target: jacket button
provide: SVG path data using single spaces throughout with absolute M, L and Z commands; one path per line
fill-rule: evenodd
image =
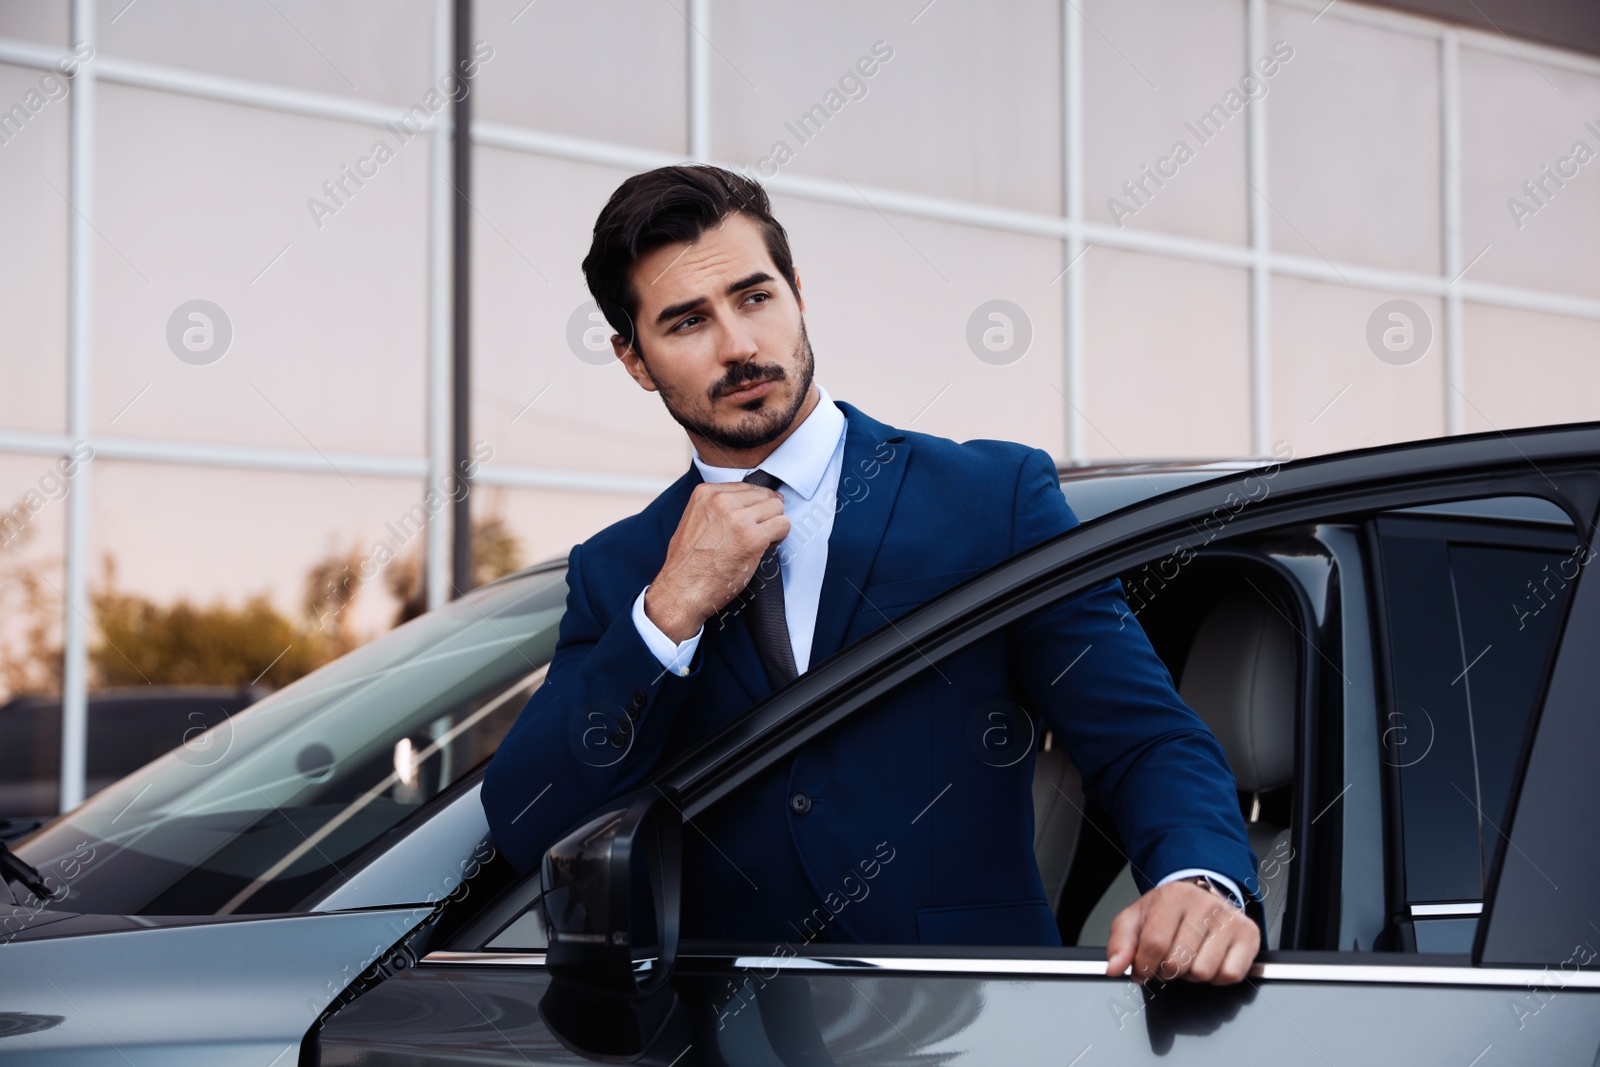
M 811 810 L 812 800 L 806 793 L 797 791 L 790 797 L 789 804 L 791 811 L 798 815 L 805 815 Z
M 626 734 L 620 730 L 609 734 L 609 741 L 613 747 L 623 747 L 626 742 Z
M 631 722 L 637 720 L 640 710 L 638 706 L 629 706 L 623 710 L 627 719 Z
M 642 708 L 645 703 L 645 697 L 642 691 L 634 691 L 632 695 L 632 705 L 637 708 Z

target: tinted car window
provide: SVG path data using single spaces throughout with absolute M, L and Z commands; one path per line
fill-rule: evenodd
M 401 627 L 273 694 L 114 785 L 16 847 L 18 852 L 67 893 L 54 906 L 63 910 L 99 914 L 242 914 L 291 910 L 385 832 L 416 812 L 494 751 L 551 658 L 567 593 L 562 571 L 544 571 L 496 583 Z
M 1571 536 L 1548 529 L 1444 520 L 1386 518 L 1378 523 L 1393 704 L 1386 713 L 1382 749 L 1386 762 L 1398 769 L 1406 902 L 1480 900 L 1501 839 L 1500 833 L 1526 729 L 1562 617 L 1575 565 Z

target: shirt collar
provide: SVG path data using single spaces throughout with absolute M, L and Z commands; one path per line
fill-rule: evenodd
M 809 501 L 819 486 L 846 427 L 846 417 L 821 384 L 817 383 L 819 401 L 809 414 L 759 466 Z M 705 481 L 714 483 L 739 481 L 754 467 L 743 469 L 713 466 L 704 462 L 696 450 L 692 460 Z

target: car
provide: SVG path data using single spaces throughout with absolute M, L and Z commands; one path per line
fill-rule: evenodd
M 91 796 L 178 745 L 197 744 L 209 727 L 255 703 L 270 690 L 259 686 L 138 686 L 98 690 L 88 696 L 86 795 Z M 21 695 L 0 706 L 0 841 L 10 841 L 36 828 L 58 811 L 61 703 L 59 696 Z
M 1263 466 L 1161 466 L 1061 472 L 1081 525 L 973 576 L 933 575 L 875 603 L 888 619 L 554 842 L 538 869 L 518 874 L 496 851 L 477 796 L 486 761 L 550 663 L 566 593 L 559 560 L 492 583 L 338 660 L 214 728 L 202 756 L 180 747 L 20 842 L 15 851 L 49 896 L 33 896 L 20 879 L 0 961 L 0 1063 L 556 1064 L 599 1060 L 656 1063 L 1157 1063 L 1172 1054 L 1193 1062 L 1595 1063 L 1600 1039 L 1600 779 L 1591 766 L 1600 747 L 1600 581 L 1589 570 L 1600 498 L 1600 423 L 1407 443 Z M 1136 893 L 1112 818 L 1089 803 L 1068 754 L 1022 706 L 973 708 L 971 757 L 1032 780 L 1035 854 L 1063 946 L 857 945 L 838 935 L 876 877 L 896 877 L 892 830 L 877 854 L 853 859 L 824 915 L 790 917 L 795 937 L 777 944 L 695 942 L 678 937 L 679 873 L 700 818 L 827 731 L 848 731 L 902 759 L 914 740 L 872 735 L 872 702 L 895 686 L 933 684 L 940 662 L 1112 576 L 1122 579 L 1128 608 L 1229 756 L 1255 854 L 1268 943 L 1245 982 L 1225 987 L 1104 975 L 1108 919 Z M 930 797 L 928 826 L 952 812 Z M 1088 651 L 1063 649 L 1064 672 Z

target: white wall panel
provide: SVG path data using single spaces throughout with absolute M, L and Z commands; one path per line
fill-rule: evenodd
M 394 133 L 107 84 L 100 87 L 97 220 L 94 415 L 96 431 L 110 435 L 421 455 L 424 429 L 427 137 L 404 142 Z M 198 366 L 182 361 L 168 345 L 168 321 L 179 306 L 196 298 L 216 303 L 231 322 L 232 343 L 218 361 Z M 360 186 L 343 177 L 345 167 L 373 172 Z M 342 207 L 322 186 L 343 179 Z M 380 141 L 394 154 L 386 163 L 374 158 Z M 311 201 L 336 207 L 333 215 L 311 210 Z
M 1420 296 L 1406 297 L 1326 283 L 1280 278 L 1273 280 L 1272 376 L 1274 383 L 1272 438 L 1288 441 L 1296 457 L 1443 434 L 1445 397 L 1441 300 Z M 1375 353 L 1368 340 L 1368 324 L 1380 307 L 1396 299 L 1408 299 L 1422 311 L 1431 338 L 1425 353 L 1404 365 L 1385 361 Z M 1385 329 L 1401 327 L 1385 313 L 1381 316 Z M 1412 358 L 1410 353 L 1392 355 L 1390 359 Z M 1420 331 L 1422 319 L 1412 324 Z M 1394 344 L 1404 343 L 1396 334 Z M 1412 336 L 1420 344 L 1420 332 Z
M 686 85 L 687 2 L 646 4 L 625 0 L 481 0 L 476 6 L 475 36 L 494 48 L 494 56 L 479 70 L 475 120 L 502 123 L 671 152 L 687 152 L 685 109 Z
M 1434 272 L 1441 270 L 1439 46 L 1437 40 L 1337 18 L 1336 10 L 1317 20 L 1314 12 L 1272 3 L 1269 7 L 1268 38 L 1286 41 L 1295 54 L 1273 86 L 1270 98 L 1269 175 L 1273 246 L 1277 251 L 1406 270 Z
M 70 20 L 70 6 L 60 0 L 0 0 L 0 36 L 29 40 L 65 47 L 68 43 Z
M 712 3 L 712 155 L 750 168 L 755 176 L 785 173 L 819 176 L 1052 213 L 1061 212 L 1062 124 L 1061 120 L 1060 5 L 1046 0 L 1017 0 L 981 5 L 904 0 L 878 5 L 831 0 L 803 5 Z
M 498 462 L 610 473 L 670 477 L 682 472 L 690 454 L 683 432 L 662 407 L 657 395 L 640 389 L 606 347 L 580 357 L 569 344 L 569 323 L 591 299 L 579 267 L 591 244 L 593 221 L 625 172 L 482 148 L 476 150 L 473 334 L 473 434 L 495 448 Z M 596 341 L 609 337 L 609 328 L 601 326 Z
M 1248 356 L 1248 276 L 1244 271 L 1094 247 L 1085 257 L 1087 366 L 1084 411 L 1089 455 L 1098 462 L 1157 459 L 1211 459 L 1243 456 L 1250 452 Z
M 64 431 L 66 423 L 66 340 L 67 228 L 70 211 L 66 163 L 69 85 L 53 72 L 0 65 L 0 176 L 0 265 L 0 411 L 0 428 Z M 15 105 L 27 117 L 18 118 L 10 111 Z
M 858 211 L 779 197 L 774 211 L 788 230 L 807 305 L 806 319 L 817 362 L 817 375 L 835 399 L 846 400 L 882 422 L 961 440 L 980 437 L 1021 441 L 1045 449 L 1059 459 L 1065 455 L 1062 347 L 1063 263 L 1060 242 L 879 213 L 865 206 Z M 1031 338 L 1024 353 L 1008 363 L 1016 347 L 980 360 L 969 343 L 968 327 L 981 304 L 1005 300 L 1022 309 Z M 1023 322 L 1017 321 L 1009 338 L 993 334 L 995 345 L 1020 345 Z M 983 330 L 1007 328 L 982 315 Z
M 1271 78 L 1259 72 L 1240 90 L 1245 72 L 1257 58 L 1245 56 L 1244 4 L 1236 0 L 1190 0 L 1180 5 L 1160 0 L 1097 0 L 1084 5 L 1085 210 L 1089 220 L 1241 244 L 1248 242 L 1246 131 L 1250 95 L 1268 100 L 1277 82 L 1291 69 L 1266 56 Z
M 405 106 L 421 103 L 433 87 L 430 60 L 433 0 L 274 0 L 270 2 L 220 3 L 210 0 L 101 0 L 96 4 L 98 49 L 102 55 L 141 60 L 166 66 Z
M 1466 308 L 1467 335 L 1464 428 L 1470 432 L 1534 425 L 1600 420 L 1600 322 L 1470 304 Z
M 1600 77 L 1544 65 L 1536 68 L 1522 59 L 1462 48 L 1463 257 L 1483 255 L 1468 274 L 1470 278 L 1600 298 L 1600 258 L 1595 248 L 1600 231 Z

